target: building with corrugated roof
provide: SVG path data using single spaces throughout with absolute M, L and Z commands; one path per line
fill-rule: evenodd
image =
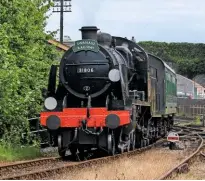
M 194 81 L 189 79 L 188 78 L 181 75 L 177 74 L 177 91 L 178 97 L 186 97 L 191 96 L 191 98 L 196 99 L 205 99 L 205 88 L 201 85 Z
M 69 37 L 71 36 L 65 35 L 63 39 L 63 44 L 69 47 L 73 46 L 75 41 L 74 41 Z M 59 41 L 58 37 L 57 40 L 58 41 Z
M 63 44 L 62 45 L 59 41 L 55 40 L 48 40 L 48 43 L 53 45 L 56 46 L 57 49 L 63 51 L 67 51 L 70 47 L 70 46 Z
M 192 79 L 194 80 L 198 83 L 204 87 L 205 87 L 205 74 L 201 74 L 196 76 Z

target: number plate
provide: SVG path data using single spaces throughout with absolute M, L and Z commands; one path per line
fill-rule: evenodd
M 77 73 L 93 73 L 94 72 L 94 68 L 77 68 Z

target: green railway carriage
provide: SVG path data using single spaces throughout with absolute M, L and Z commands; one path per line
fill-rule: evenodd
M 147 89 L 150 89 L 150 96 L 149 100 L 151 103 L 151 112 L 153 117 L 161 117 L 161 115 L 165 116 L 165 117 L 170 115 L 171 116 L 176 113 L 177 108 L 177 88 L 176 90 L 177 85 L 176 74 L 174 70 L 167 65 L 164 61 L 157 57 L 151 54 L 148 54 L 149 58 L 149 78 L 150 84 Z
M 165 89 L 166 105 L 165 114 L 172 114 L 176 113 L 177 109 L 177 83 L 176 74 L 171 68 L 166 66 L 165 69 L 165 85 L 166 85 Z

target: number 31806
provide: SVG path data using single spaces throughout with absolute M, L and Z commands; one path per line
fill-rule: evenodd
M 77 71 L 77 73 L 90 73 L 94 72 L 94 68 L 78 68 Z

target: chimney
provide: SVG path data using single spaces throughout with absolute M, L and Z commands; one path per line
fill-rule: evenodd
M 92 39 L 97 40 L 97 32 L 99 29 L 95 26 L 85 26 L 80 29 L 79 30 L 81 31 L 82 35 L 82 39 Z

